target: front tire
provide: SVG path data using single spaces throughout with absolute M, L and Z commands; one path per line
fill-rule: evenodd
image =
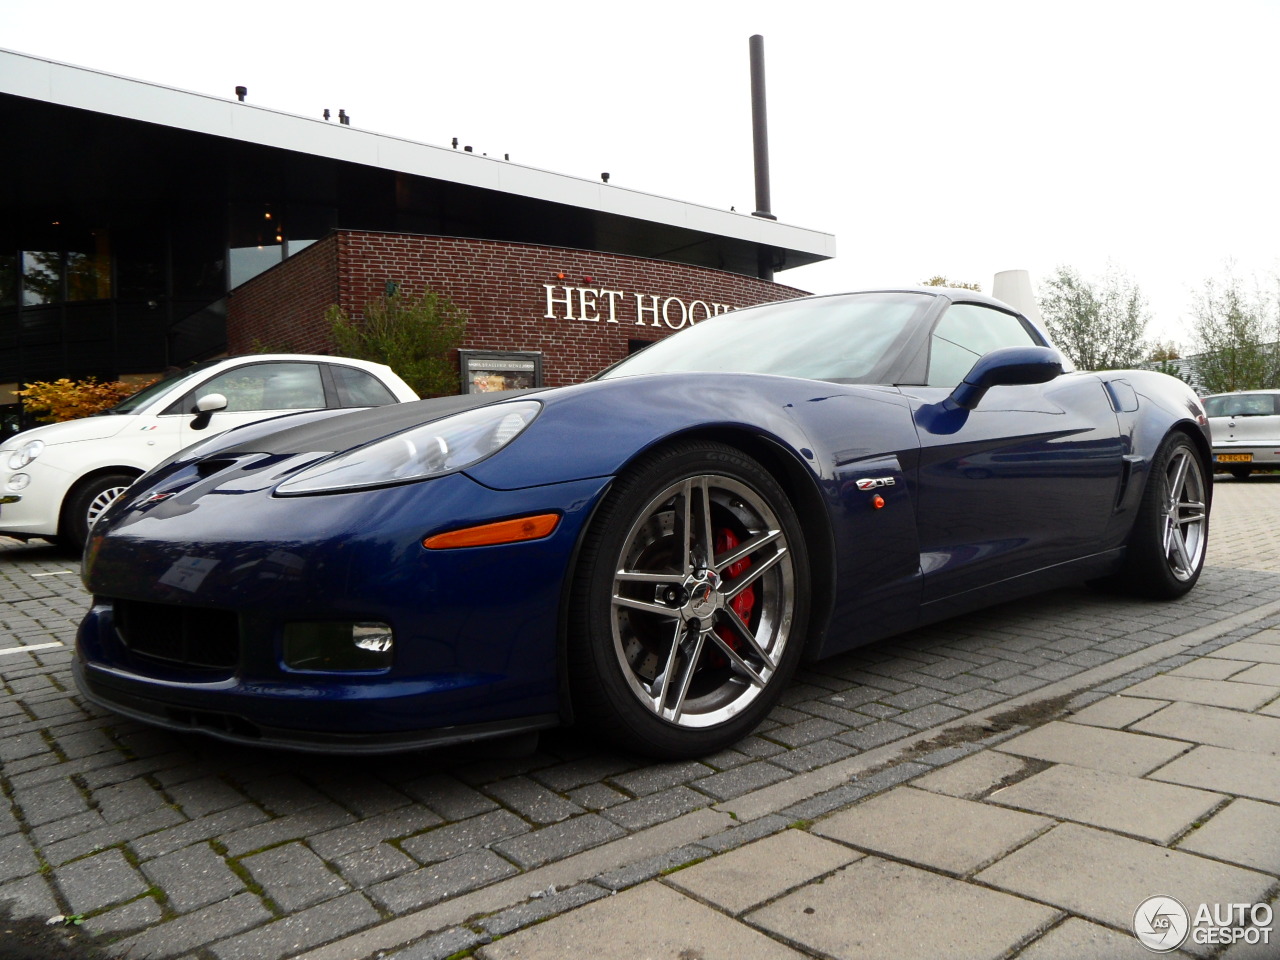
M 135 474 L 113 473 L 95 477 L 75 489 L 66 502 L 58 540 L 75 551 L 82 550 L 88 538 L 90 529 L 97 519 L 136 478 Z
M 720 750 L 748 734 L 773 707 L 800 660 L 808 615 L 808 562 L 799 522 L 782 488 L 760 464 L 726 444 L 684 442 L 650 455 L 620 477 L 599 509 L 584 540 L 571 597 L 568 652 L 573 695 L 578 716 L 593 731 L 625 749 L 665 759 L 692 758 Z
M 1176 433 L 1167 436 L 1155 456 L 1130 537 L 1123 568 L 1110 582 L 1127 593 L 1158 599 L 1173 599 L 1184 595 L 1195 585 L 1202 571 L 1207 550 L 1209 521 L 1209 476 L 1199 452 L 1184 434 Z

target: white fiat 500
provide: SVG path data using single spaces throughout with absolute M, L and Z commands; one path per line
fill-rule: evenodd
M 82 419 L 46 425 L 21 432 L 0 445 L 0 534 L 23 539 L 42 537 L 80 549 L 98 515 L 141 474 L 191 442 L 242 424 L 300 410 L 376 406 L 419 399 L 406 383 L 385 365 L 354 359 L 312 355 L 264 354 L 207 361 L 147 387 L 106 412 Z
M 1212 434 L 1213 457 L 1216 467 L 1227 470 L 1238 479 L 1246 479 L 1254 469 L 1274 469 L 1280 467 L 1280 390 L 1254 390 L 1208 396 L 1203 401 Z

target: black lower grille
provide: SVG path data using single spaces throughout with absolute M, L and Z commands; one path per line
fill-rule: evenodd
M 134 654 L 170 663 L 208 669 L 225 669 L 235 667 L 239 661 L 240 633 L 238 615 L 231 611 L 124 600 L 114 600 L 113 607 L 115 628 L 122 642 Z

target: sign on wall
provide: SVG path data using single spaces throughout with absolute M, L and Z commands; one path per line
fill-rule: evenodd
M 634 293 L 615 289 L 544 284 L 546 302 L 545 319 L 628 324 L 666 328 L 676 330 L 734 309 L 732 305 L 658 294 Z
M 459 350 L 463 393 L 472 394 L 538 387 L 543 386 L 542 363 L 542 354 L 537 352 Z

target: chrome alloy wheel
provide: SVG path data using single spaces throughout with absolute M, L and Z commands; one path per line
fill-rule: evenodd
M 777 671 L 791 633 L 796 601 L 795 567 L 780 520 L 766 500 L 746 484 L 725 476 L 704 473 L 672 484 L 653 497 L 639 513 L 624 538 L 613 580 L 611 615 L 613 648 L 629 688 L 647 710 L 661 719 L 684 728 L 705 728 L 730 720 L 758 698 Z
M 1179 582 L 1191 579 L 1200 568 L 1206 546 L 1206 487 L 1203 469 L 1199 459 L 1189 447 L 1175 448 L 1166 467 L 1166 495 L 1163 514 L 1163 550 L 1171 573 Z

